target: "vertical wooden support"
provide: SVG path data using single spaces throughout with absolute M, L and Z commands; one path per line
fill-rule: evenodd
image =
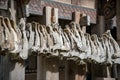
M 17 62 L 13 63 L 11 61 L 11 68 L 12 68 L 9 74 L 9 80 L 25 80 L 25 68 L 23 60 L 21 63 Z
M 79 66 L 75 65 L 75 70 L 74 68 L 75 72 L 75 80 L 79 80 L 79 75 L 78 73 L 79 69 L 78 71 L 78 67 Z
M 0 74 L 0 80 L 9 80 L 9 73 L 11 66 L 8 64 L 10 63 L 9 58 L 8 56 L 2 56 L 1 58 L 1 62 L 0 69 L 1 67 Z
M 117 67 L 117 72 L 118 76 L 117 80 L 120 80 L 120 64 L 118 64 Z
M 51 25 L 51 23 L 58 23 L 58 8 L 54 8 L 52 9 L 51 7 L 47 6 L 45 9 L 45 25 Z
M 42 55 L 38 55 L 37 58 L 37 80 L 43 80 L 43 59 Z
M 119 10 L 120 4 L 120 0 L 116 0 L 116 17 L 117 29 L 117 41 L 120 46 L 120 8 Z M 120 66 L 119 64 L 117 68 L 118 80 L 120 80 Z
M 94 68 L 94 64 L 92 63 L 91 63 L 91 79 L 94 80 L 95 80 L 95 75 L 94 70 L 95 72 Z
M 25 70 L 24 61 L 19 62 L 21 63 L 15 61 L 11 61 L 10 58 L 10 56 L 6 55 L 7 56 L 2 56 L 2 66 L 1 64 L 2 71 L 0 71 L 1 75 L 0 76 L 0 80 L 25 80 Z
M 69 80 L 69 74 L 68 76 L 69 70 L 68 60 L 67 62 L 66 60 L 65 65 L 65 80 Z
M 82 30 L 85 34 L 86 32 L 86 27 L 89 26 L 90 26 L 90 17 L 89 16 L 85 14 L 81 14 L 80 17 L 80 25 L 82 26 Z
M 75 65 L 73 61 L 69 61 L 69 79 L 67 80 L 75 80 L 75 68 L 76 70 Z
M 59 80 L 59 73 L 58 68 L 58 64 L 57 60 L 51 59 L 47 59 L 46 57 L 38 56 L 38 61 L 39 59 L 38 64 L 38 66 L 37 73 L 38 71 L 37 76 L 37 80 Z
M 107 78 L 111 78 L 109 67 L 110 66 L 106 66 L 107 72 Z
M 99 16 L 98 20 L 99 18 L 99 25 L 98 23 L 99 27 L 98 25 L 99 28 L 97 30 L 99 29 L 99 31 L 97 31 L 99 36 L 105 32 L 105 21 L 104 16 Z
M 46 59 L 46 79 L 44 80 L 59 80 L 59 73 L 58 66 L 59 64 L 57 63 L 59 63 L 57 59 L 55 58 L 49 58 L 51 59 Z
M 58 8 L 53 8 L 52 11 L 52 20 L 50 20 L 54 23 L 58 23 Z
M 44 55 L 42 59 L 43 60 L 42 63 L 43 61 L 42 67 L 43 71 L 42 72 L 42 76 L 43 78 L 41 79 L 46 80 L 47 80 L 46 75 L 46 69 L 47 71 L 46 65 L 47 67 L 46 61 L 46 57 Z
M 72 16 L 73 17 L 73 21 L 75 21 L 78 25 L 80 21 L 80 12 L 75 11 Z
M 51 12 L 52 8 L 48 6 L 46 7 L 45 8 L 45 25 L 51 25 Z
M 119 44 L 120 46 L 120 8 L 119 10 L 120 4 L 120 0 L 116 0 L 117 4 L 116 2 L 117 6 L 116 4 L 116 17 L 117 29 L 117 41 Z
M 113 77 L 117 79 L 118 78 L 117 69 L 117 64 L 113 64 Z
M 68 76 L 68 80 L 86 80 L 86 69 L 85 65 L 78 65 L 73 61 L 69 61 L 69 70 L 68 74 L 69 72 Z
M 87 70 L 87 65 L 85 64 L 81 65 L 78 65 L 78 71 L 77 69 L 78 73 L 78 80 L 86 80 L 87 76 L 86 74 Z

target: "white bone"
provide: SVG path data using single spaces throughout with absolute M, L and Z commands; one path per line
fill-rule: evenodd
M 22 18 L 21 17 L 20 23 L 20 27 L 22 34 L 22 49 L 20 53 L 19 52 L 19 56 L 23 59 L 27 59 L 28 57 L 28 42 L 25 29 L 26 25 L 25 24 L 25 20 Z

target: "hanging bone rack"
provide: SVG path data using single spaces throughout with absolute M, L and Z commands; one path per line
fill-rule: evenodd
M 80 61 L 89 60 L 87 61 L 92 61 L 100 63 L 110 63 L 110 64 L 119 62 L 120 54 L 120 48 L 116 41 L 115 41 L 111 35 L 110 30 L 108 30 L 100 37 L 99 37 L 95 34 L 91 35 L 87 33 L 85 33 L 81 30 L 80 25 L 79 25 L 74 22 L 71 22 L 68 26 L 67 24 L 63 30 L 58 24 L 54 24 L 56 23 L 47 26 L 43 25 L 38 24 L 40 23 L 34 22 L 28 23 L 26 24 L 24 19 L 22 18 L 19 23 L 18 25 L 12 20 L 0 16 L 0 50 L 1 54 L 5 54 L 6 55 L 10 53 L 14 56 L 16 57 L 16 56 L 24 60 L 28 58 L 28 56 L 34 54 L 32 53 L 41 54 L 49 54 L 53 56 L 61 56 L 66 57 L 70 59 L 75 58 L 79 58 Z

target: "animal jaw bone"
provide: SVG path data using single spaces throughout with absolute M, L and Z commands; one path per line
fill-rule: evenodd
M 10 20 L 7 18 L 4 19 L 7 25 L 7 27 L 8 27 L 11 34 L 10 33 L 11 37 L 10 35 L 11 41 L 10 39 L 11 44 L 15 47 L 9 51 L 11 52 L 9 53 L 18 53 L 19 46 L 18 43 L 18 39 L 17 34 L 13 28 L 14 27 L 11 27 L 15 25 L 11 25 Z
M 19 56 L 23 59 L 27 59 L 28 57 L 28 42 L 26 33 L 25 28 L 26 28 L 25 21 L 22 17 L 20 21 L 20 22 L 19 26 L 20 24 L 20 29 L 22 33 L 22 49 L 20 53 L 19 52 Z
M 51 26 L 47 26 L 45 31 L 47 35 L 47 46 L 49 50 L 49 53 L 51 53 L 53 48 L 54 43 L 53 42 L 53 34 L 52 36 L 53 32 L 52 27 Z
M 7 51 L 11 49 L 11 46 L 13 49 L 13 46 L 11 42 L 9 41 L 11 40 L 10 33 L 8 29 L 4 20 L 3 18 L 2 20 L 2 24 L 4 28 L 4 34 L 5 38 L 4 39 L 4 43 L 2 45 L 2 51 L 6 51 L 7 49 Z
M 28 23 L 26 26 L 27 35 L 28 45 L 28 49 L 29 55 L 32 54 L 32 48 L 34 45 L 35 37 L 34 39 L 35 34 L 35 30 L 33 29 L 34 27 L 33 28 L 33 23 Z
M 21 38 L 22 40 L 22 34 L 19 28 L 12 19 L 11 21 L 10 19 L 11 24 L 13 28 L 16 33 L 17 37 L 16 35 L 17 39 L 16 37 L 17 40 L 16 43 L 18 47 L 19 48 L 16 48 L 15 52 L 13 51 L 15 53 L 19 53 L 22 49 L 22 43 Z
M 32 51 L 37 52 L 38 52 L 38 51 L 40 47 L 40 37 L 38 33 L 38 29 L 37 31 L 38 28 L 38 24 L 37 23 L 33 23 L 34 25 L 35 26 L 31 26 L 35 28 L 35 35 L 34 39 L 35 37 L 33 48 L 32 46 Z
M 4 38 L 5 40 L 4 29 L 4 28 L 2 24 L 3 17 L 1 15 L 0 18 L 0 49 L 2 49 L 2 46 L 5 42 Z
M 47 45 L 47 40 L 46 42 L 47 38 L 47 35 L 46 35 L 44 26 L 40 25 L 42 26 L 39 26 L 39 29 L 40 33 L 39 31 L 40 37 L 40 41 L 41 45 L 40 46 L 40 50 L 39 50 L 41 53 L 49 51 L 48 50 L 46 43 Z

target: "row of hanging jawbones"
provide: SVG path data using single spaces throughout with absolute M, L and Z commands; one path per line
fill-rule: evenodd
M 0 46 L 1 52 L 9 53 L 18 54 L 20 58 L 25 59 L 27 59 L 29 54 L 33 53 L 46 54 L 50 53 L 49 54 L 57 56 L 61 55 L 67 57 L 76 57 L 80 59 L 81 60 L 95 61 L 99 63 L 105 63 L 103 62 L 112 63 L 117 63 L 120 56 L 120 50 L 119 46 L 116 41 L 115 41 L 111 35 L 109 30 L 104 33 L 101 37 L 97 37 L 97 35 L 95 34 L 91 35 L 87 33 L 85 33 L 81 30 L 80 25 L 79 25 L 74 22 L 71 22 L 68 26 L 67 24 L 63 30 L 58 24 L 52 24 L 48 26 L 43 25 L 39 25 L 41 24 L 35 22 L 29 23 L 26 24 L 24 19 L 22 17 L 18 25 L 16 25 L 16 23 L 14 21 L 7 18 L 0 17 Z

